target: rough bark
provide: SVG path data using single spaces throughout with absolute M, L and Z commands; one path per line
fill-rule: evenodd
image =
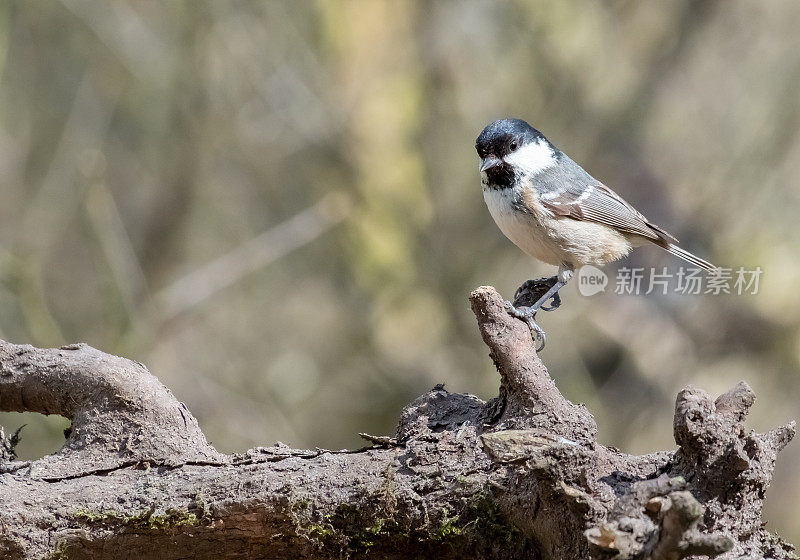
M 744 382 L 715 400 L 698 388 L 687 387 L 677 397 L 674 427 L 678 450 L 634 457 L 597 443 L 595 422 L 586 408 L 564 399 L 537 355 L 526 324 L 506 314 L 501 296 L 486 286 L 471 294 L 472 309 L 501 378 L 499 397 L 488 401 L 436 388 L 404 408 L 395 438 L 366 436 L 374 445 L 357 451 L 295 450 L 281 444 L 230 456 L 217 453 L 207 442 L 190 412 L 140 364 L 81 345 L 46 350 L 0 342 L 0 410 L 64 415 L 73 423 L 60 452 L 29 463 L 13 460 L 14 437 L 0 433 L 0 557 L 10 559 L 46 558 L 133 559 L 226 558 L 330 558 L 366 556 L 384 558 L 678 559 L 700 555 L 721 558 L 791 558 L 792 547 L 766 531 L 761 524 L 762 503 L 778 453 L 794 436 L 794 423 L 761 435 L 745 430 L 744 419 L 755 395 Z

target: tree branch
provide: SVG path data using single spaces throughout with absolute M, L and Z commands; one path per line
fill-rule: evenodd
M 66 442 L 58 454 L 44 457 L 30 465 L 31 473 L 35 478 L 52 479 L 78 476 L 86 472 L 105 471 L 140 462 L 168 465 L 178 465 L 190 461 L 221 461 L 225 458 L 208 444 L 194 417 L 143 365 L 126 359 L 108 355 L 83 344 L 70 345 L 57 349 L 38 349 L 28 345 L 20 346 L 0 341 L 0 410 L 61 415 L 73 421 Z
M 383 558 L 632 558 L 670 560 L 701 554 L 729 559 L 749 555 L 789 558 L 791 546 L 768 534 L 760 524 L 761 505 L 778 453 L 794 436 L 794 423 L 764 434 L 746 433 L 743 422 L 755 395 L 743 382 L 714 401 L 705 392 L 689 387 L 678 395 L 675 418 L 676 451 L 632 457 L 595 442 L 596 426 L 589 411 L 564 399 L 536 354 L 527 326 L 506 314 L 501 296 L 484 286 L 471 294 L 472 309 L 501 379 L 499 397 L 488 401 L 435 388 L 403 409 L 395 437 L 363 435 L 376 446 L 356 451 L 295 450 L 280 444 L 226 457 L 210 447 L 190 412 L 140 364 L 105 354 L 82 344 L 48 351 L 0 342 L 0 410 L 57 413 L 72 419 L 72 429 L 60 452 L 26 464 L 12 459 L 13 442 L 0 433 L 0 556 L 14 560 L 33 558 L 147 559 L 288 557 L 331 558 L 369 554 Z

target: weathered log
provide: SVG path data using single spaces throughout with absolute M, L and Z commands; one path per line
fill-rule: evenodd
M 501 378 L 499 397 L 488 401 L 436 388 L 404 408 L 395 437 L 364 436 L 374 445 L 357 451 L 297 450 L 278 444 L 231 456 L 218 453 L 207 442 L 191 413 L 140 364 L 108 355 L 83 345 L 46 350 L 0 342 L 0 410 L 61 414 L 73 422 L 61 451 L 28 463 L 13 459 L 14 440 L 0 432 L 0 557 L 11 559 L 48 558 L 126 559 L 231 558 L 330 558 L 368 556 L 383 558 L 634 558 L 664 560 L 703 555 L 721 558 L 790 558 L 792 547 L 766 531 L 761 524 L 761 508 L 778 452 L 794 437 L 794 423 L 761 435 L 746 431 L 743 421 L 755 395 L 744 382 L 714 401 L 703 391 L 689 387 L 678 394 L 674 427 L 679 450 L 634 457 L 597 443 L 595 422 L 586 408 L 564 399 L 537 355 L 526 324 L 506 314 L 501 296 L 484 286 L 471 294 L 472 309 Z

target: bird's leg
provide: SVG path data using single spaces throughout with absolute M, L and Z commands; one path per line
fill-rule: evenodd
M 534 338 L 540 343 L 537 353 L 545 348 L 546 336 L 544 331 L 535 321 L 536 312 L 540 309 L 551 311 L 558 307 L 561 303 L 558 291 L 572 278 L 573 267 L 562 265 L 559 269 L 558 275 L 554 277 L 541 279 L 527 282 L 516 291 L 514 304 L 506 301 L 506 310 L 513 316 L 525 321 L 528 325 Z M 533 287 L 539 288 L 540 293 L 542 285 L 546 286 L 551 284 L 548 290 L 531 305 L 516 307 L 524 297 L 530 295 Z M 550 307 L 543 307 L 546 302 L 552 298 L 553 302 Z
M 556 278 L 558 279 L 547 292 L 537 300 L 532 307 L 534 310 L 543 309 L 549 311 L 553 310 L 560 306 L 561 302 L 558 292 L 569 280 L 572 275 L 572 270 L 563 270 L 559 270 L 559 274 Z M 552 305 L 548 308 L 543 307 L 544 305 L 550 298 L 554 299 Z

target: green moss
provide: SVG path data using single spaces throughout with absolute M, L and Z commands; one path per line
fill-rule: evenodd
M 129 516 L 114 510 L 97 511 L 82 509 L 73 514 L 75 519 L 88 524 L 102 524 L 128 527 L 142 530 L 165 531 L 181 527 L 189 527 L 198 526 L 203 520 L 193 513 L 174 509 L 168 509 L 162 514 L 154 515 L 155 507 L 137 514 Z M 66 560 L 72 558 L 77 558 L 78 551 L 74 545 L 64 541 L 58 541 L 47 557 L 46 560 Z
M 193 513 L 169 508 L 162 514 L 153 516 L 154 508 L 131 516 L 127 516 L 113 510 L 102 511 L 80 510 L 73 515 L 77 519 L 92 524 L 101 523 L 121 525 L 138 529 L 161 530 L 173 528 L 199 525 L 201 520 Z
M 314 525 L 309 526 L 308 532 L 308 536 L 314 539 L 319 540 L 327 540 L 337 535 L 336 530 L 332 526 L 328 525 Z
M 435 541 L 445 541 L 461 535 L 464 533 L 464 528 L 458 525 L 459 516 L 448 518 L 446 511 L 444 518 L 437 529 L 431 531 L 430 538 Z
M 349 552 L 366 552 L 378 543 L 409 539 L 409 534 L 400 528 L 394 520 L 388 517 L 368 518 L 357 504 L 345 503 L 338 506 L 334 513 L 324 515 L 322 521 L 318 523 L 312 523 L 304 530 L 298 525 L 298 531 L 325 548 L 333 548 Z
M 520 531 L 510 522 L 504 512 L 502 512 L 490 494 L 484 493 L 476 497 L 470 505 L 469 509 L 474 521 L 474 530 L 476 534 L 488 535 L 492 540 L 510 543 L 522 536 Z
M 348 555 L 368 552 L 377 547 L 383 550 L 424 550 L 431 546 L 468 546 L 477 540 L 488 540 L 495 543 L 512 544 L 522 537 L 521 532 L 511 524 L 487 492 L 476 495 L 463 510 L 456 514 L 446 510 L 431 518 L 440 520 L 427 528 L 412 529 L 395 519 L 395 512 L 390 508 L 365 508 L 360 505 L 349 503 L 340 504 L 333 513 L 327 514 L 315 521 L 296 519 L 296 527 L 299 534 L 303 534 L 323 548 L 330 550 L 338 550 Z M 299 509 L 293 505 L 293 511 Z
M 94 512 L 87 510 L 82 509 L 75 513 L 74 516 L 77 519 L 91 523 L 95 523 L 100 522 L 106 520 L 109 516 L 109 514 L 105 514 L 98 512 Z

